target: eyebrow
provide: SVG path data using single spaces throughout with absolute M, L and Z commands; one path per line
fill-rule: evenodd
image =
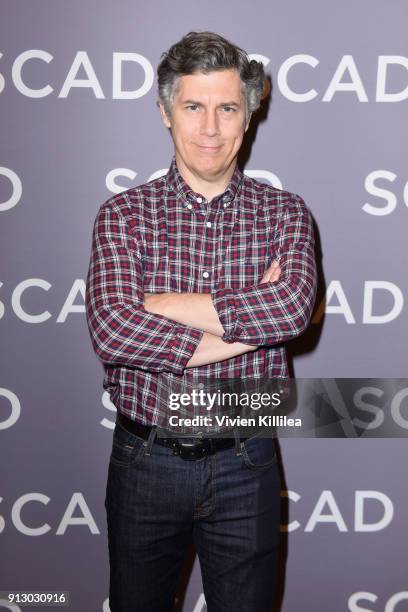
M 233 106 L 238 107 L 241 105 L 240 104 L 234 101 L 226 101 L 228 102 L 223 102 L 218 105 L 219 106 Z M 202 102 L 197 101 L 195 100 L 189 99 L 181 102 L 183 104 L 188 104 L 203 105 Z

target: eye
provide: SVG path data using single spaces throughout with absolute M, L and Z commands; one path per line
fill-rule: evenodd
M 225 106 L 224 105 L 223 110 L 228 113 L 234 112 L 237 110 L 234 107 L 230 106 Z
M 186 107 L 186 108 L 194 112 L 194 111 L 198 110 L 199 107 L 198 104 L 191 104 Z

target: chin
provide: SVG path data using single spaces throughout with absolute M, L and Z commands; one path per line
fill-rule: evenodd
M 201 164 L 197 165 L 197 167 L 198 172 L 204 177 L 202 178 L 209 177 L 213 177 L 217 176 L 223 172 L 225 171 L 225 167 L 223 165 L 219 164 Z
M 198 168 L 205 168 L 211 171 L 218 172 L 228 167 L 227 160 L 214 156 L 209 156 L 201 156 L 197 159 L 193 161 L 194 165 Z

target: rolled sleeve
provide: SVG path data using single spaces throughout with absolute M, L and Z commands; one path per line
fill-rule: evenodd
M 195 328 L 191 328 L 177 324 L 173 331 L 173 339 L 168 354 L 166 370 L 181 375 L 186 367 L 188 362 L 195 351 L 203 335 L 203 331 Z
M 233 291 L 231 289 L 227 289 L 219 288 L 221 289 L 216 289 L 211 292 L 211 297 L 214 307 L 217 312 L 221 324 L 225 331 L 224 335 L 222 336 L 223 342 L 230 343 L 236 342 L 237 330 L 237 310 Z

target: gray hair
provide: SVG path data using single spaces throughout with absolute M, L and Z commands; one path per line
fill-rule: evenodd
M 254 60 L 249 60 L 247 53 L 221 36 L 211 32 L 190 32 L 178 42 L 172 45 L 168 51 L 162 54 L 160 63 L 157 70 L 159 100 L 163 105 L 166 114 L 170 118 L 174 97 L 177 91 L 179 77 L 196 73 L 209 73 L 215 71 L 230 69 L 235 69 L 239 72 L 243 91 L 246 102 L 246 119 L 248 120 L 250 113 L 258 109 L 260 105 L 265 82 L 265 76 L 263 64 Z

